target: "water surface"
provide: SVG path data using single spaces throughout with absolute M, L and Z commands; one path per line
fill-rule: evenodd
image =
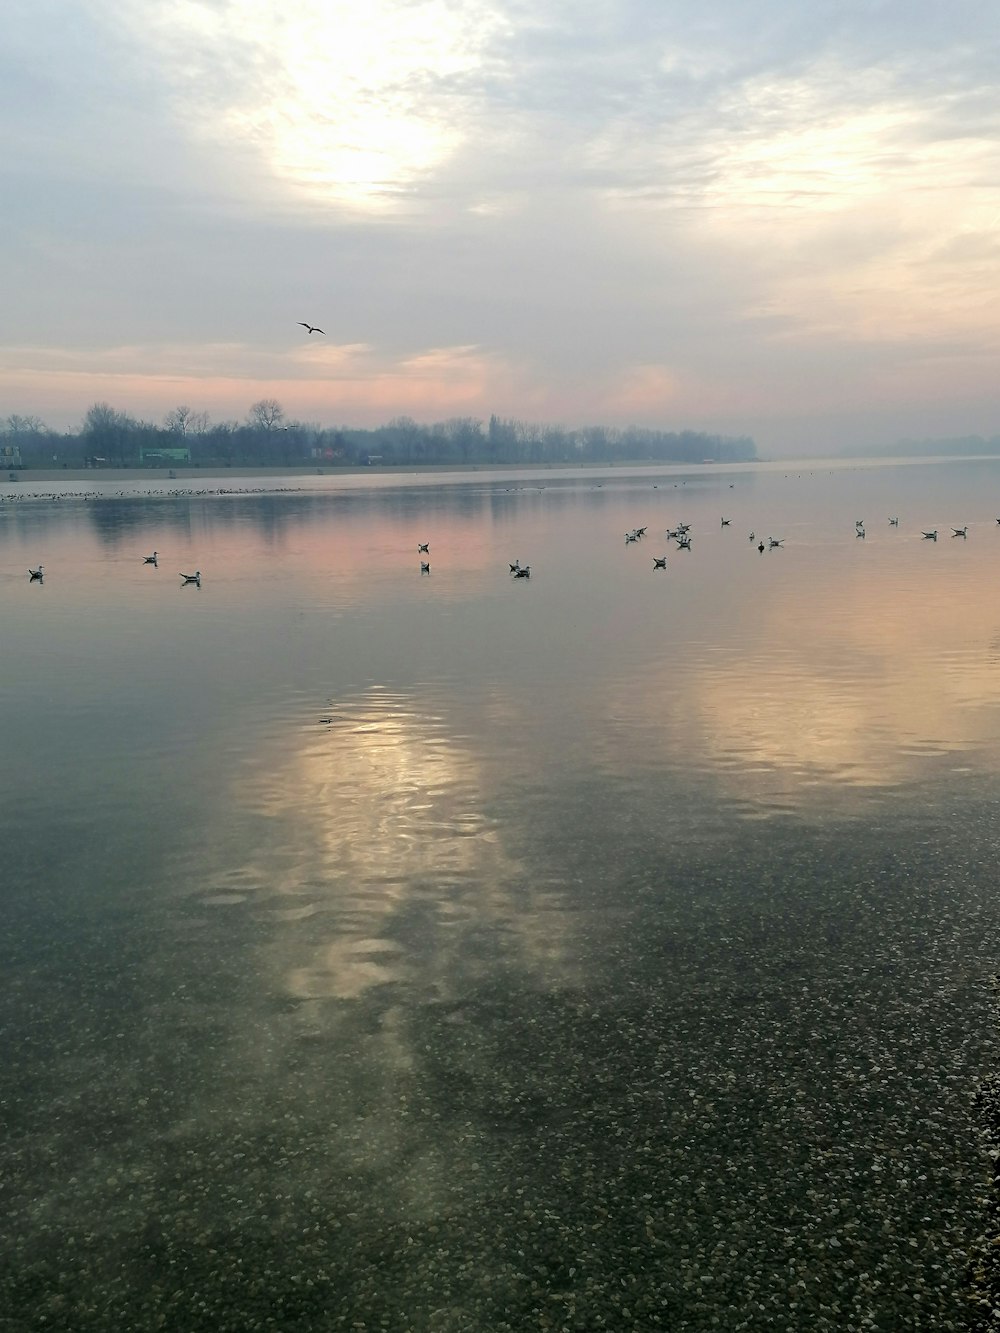
M 990 1113 L 979 1092 L 996 1065 L 998 672 L 999 464 L 981 461 L 913 466 L 749 467 L 358 479 L 320 477 L 240 494 L 224 481 L 4 487 L 0 516 L 5 808 L 2 1195 L 6 1216 L 0 1314 L 13 1329 L 939 1329 L 973 1327 L 992 1187 Z M 692 525 L 689 552 L 664 535 L 680 522 Z

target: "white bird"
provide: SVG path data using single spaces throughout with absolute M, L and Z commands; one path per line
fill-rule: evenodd
M 36 580 L 41 581 L 43 578 L 43 567 L 40 563 L 36 570 L 29 567 L 29 581 Z
M 421 562 L 421 574 L 430 574 L 430 566 L 429 562 Z
M 530 578 L 530 566 L 526 565 L 517 569 L 514 573 L 514 578 Z
M 952 529 L 954 537 L 967 537 L 967 525 L 964 527 Z
M 666 556 L 653 558 L 653 565 L 654 569 L 666 569 Z
M 315 332 L 315 333 L 326 334 L 322 329 L 302 321 L 297 322 L 303 327 L 305 327 L 310 335 Z
M 180 576 L 183 580 L 183 584 L 195 584 L 200 587 L 200 582 L 201 578 L 200 569 L 193 574 L 187 574 L 181 573 Z
M 784 539 L 774 539 L 773 537 L 769 539 L 769 549 L 779 548 L 782 547 Z
M 429 543 L 424 543 L 422 544 L 418 544 L 418 553 L 429 553 Z
M 929 531 L 923 531 L 922 535 L 924 539 L 928 539 L 936 541 L 938 535 L 937 530 L 933 530 Z
M 154 550 L 151 555 L 148 555 L 143 558 L 143 562 L 147 564 L 158 565 L 158 554 L 156 550 Z
M 897 526 L 898 528 L 899 521 L 898 517 L 890 517 L 888 521 L 890 526 Z

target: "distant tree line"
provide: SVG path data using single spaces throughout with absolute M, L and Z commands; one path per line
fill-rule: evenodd
M 79 432 L 56 433 L 36 417 L 12 415 L 0 420 L 0 444 L 17 446 L 24 467 L 140 466 L 140 457 L 179 448 L 187 451 L 192 466 L 355 466 L 359 465 L 554 464 L 627 461 L 685 462 L 754 460 L 757 448 L 750 437 L 726 437 L 701 432 L 595 426 L 576 429 L 531 424 L 494 415 L 486 422 L 468 416 L 426 425 L 404 416 L 376 428 L 326 427 L 289 419 L 277 399 L 260 399 L 251 406 L 244 421 L 213 422 L 206 413 L 178 405 L 159 424 L 140 420 L 101 401 L 90 406 Z

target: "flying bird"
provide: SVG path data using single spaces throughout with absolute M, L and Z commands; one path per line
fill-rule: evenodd
M 298 323 L 303 327 L 305 327 L 310 335 L 313 333 L 320 333 L 325 335 L 325 331 L 316 326 L 312 326 L 306 322 L 300 321 Z

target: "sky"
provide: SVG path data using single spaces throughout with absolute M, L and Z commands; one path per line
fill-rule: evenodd
M 537 423 L 650 427 L 754 436 L 761 456 L 819 455 L 918 438 L 1000 434 L 1000 11 L 991 0 L 516 0 L 6 0 L 0 53 L 0 414 L 36 415 L 55 430 L 75 430 L 95 401 L 156 422 L 180 404 L 219 420 L 243 420 L 254 400 L 276 397 L 290 419 L 330 426 L 374 426 L 405 414 L 423 422 L 496 414 Z

